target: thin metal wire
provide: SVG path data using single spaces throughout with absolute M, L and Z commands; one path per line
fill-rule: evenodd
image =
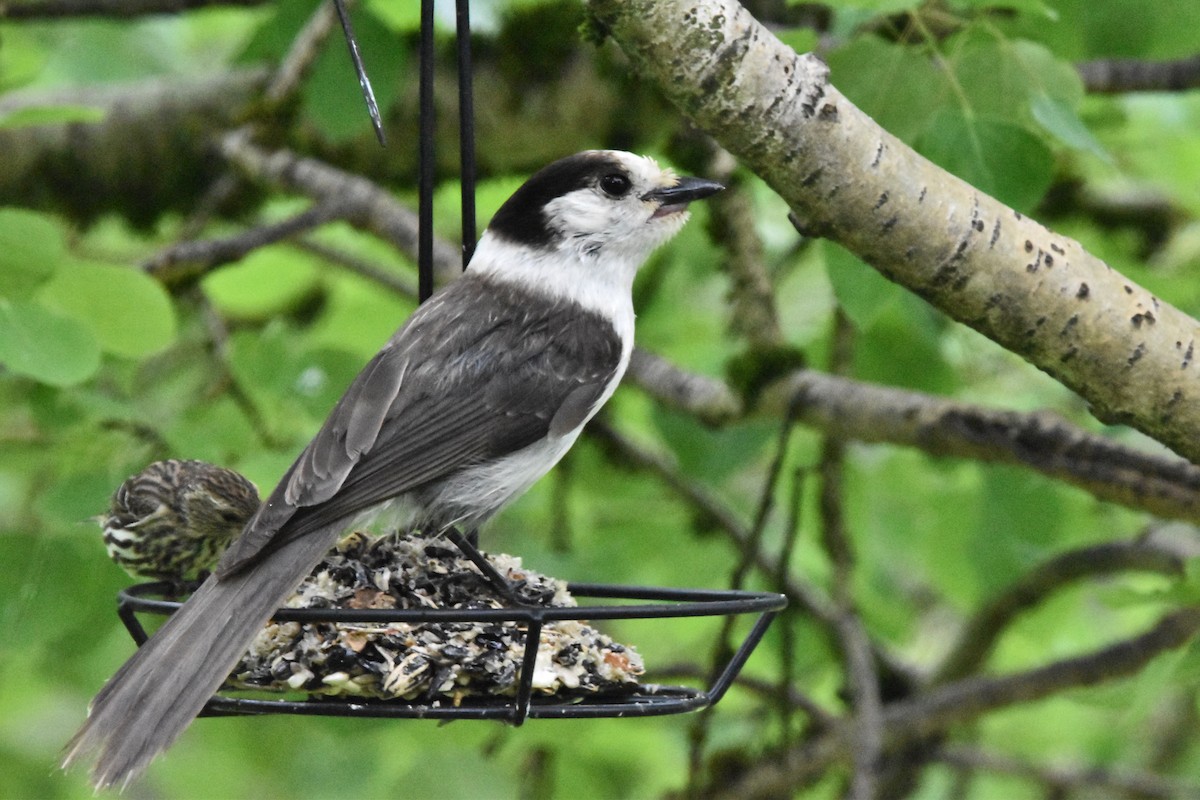
M 386 146 L 386 137 L 376 99 L 360 53 L 349 15 L 343 0 L 333 0 L 349 50 L 351 59 L 367 106 L 377 139 L 381 146 Z
M 302 701 L 259 699 L 216 695 L 205 708 L 204 716 L 277 713 L 330 716 L 458 719 L 500 719 L 519 726 L 528 718 L 586 718 L 675 714 L 709 707 L 724 695 L 764 635 L 770 623 L 787 602 L 784 595 L 766 592 L 678 589 L 597 584 L 569 584 L 574 597 L 645 602 L 633 604 L 594 605 L 569 608 L 528 606 L 494 609 L 279 609 L 273 617 L 276 621 L 363 623 L 390 623 L 513 622 L 526 624 L 527 630 L 520 681 L 515 698 L 465 698 L 457 705 L 438 702 L 413 703 L 396 700 L 311 699 Z M 758 613 L 754 627 L 706 691 L 688 687 L 642 684 L 627 692 L 616 691 L 589 696 L 549 697 L 535 695 L 532 683 L 541 630 L 545 623 L 563 620 L 638 619 L 736 615 Z M 153 597 L 171 589 L 169 584 L 151 583 L 131 587 L 118 594 L 118 613 L 134 640 L 141 645 L 147 637 L 136 613 L 171 614 L 182 604 Z
M 476 168 L 474 142 L 473 79 L 471 49 L 471 33 L 469 9 L 469 0 L 457 0 L 456 8 L 460 134 L 461 220 L 463 266 L 465 270 L 473 254 L 477 236 L 475 197 Z
M 434 143 L 435 131 L 434 82 L 434 0 L 421 0 L 419 90 L 419 164 L 418 187 L 419 198 L 418 243 L 418 300 L 423 303 L 433 293 L 433 207 L 434 175 L 436 167 Z

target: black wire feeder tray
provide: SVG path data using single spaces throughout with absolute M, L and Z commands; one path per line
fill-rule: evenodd
M 699 590 L 582 583 L 570 583 L 567 589 L 577 598 L 638 601 L 631 604 L 464 609 L 450 608 L 422 609 L 279 609 L 272 619 L 277 622 L 365 624 L 394 623 L 522 623 L 527 631 L 520 678 L 515 697 L 470 696 L 454 704 L 445 699 L 419 703 L 400 699 L 332 698 L 311 697 L 301 700 L 230 697 L 218 692 L 208 703 L 200 716 L 283 714 L 375 718 L 438 719 L 492 719 L 520 725 L 528 718 L 548 719 L 660 716 L 694 711 L 716 704 L 724 695 L 780 610 L 788 604 L 784 594 L 734 590 Z M 544 623 L 567 620 L 615 620 L 717 617 L 758 614 L 752 629 L 706 690 L 683 686 L 638 683 L 628 690 L 589 695 L 538 696 L 533 693 L 533 673 Z M 183 603 L 162 598 L 170 587 L 164 583 L 144 583 L 122 590 L 118 595 L 118 615 L 139 647 L 149 638 L 136 614 L 172 615 Z

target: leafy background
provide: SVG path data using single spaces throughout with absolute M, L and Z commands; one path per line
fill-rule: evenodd
M 273 485 L 352 377 L 415 305 L 288 242 L 264 247 L 189 284 L 166 286 L 135 266 L 182 236 L 199 189 L 179 203 L 141 209 L 120 187 L 72 187 L 69 173 L 58 185 L 0 193 L 0 721 L 0 796 L 90 797 L 81 777 L 54 770 L 59 748 L 81 721 L 88 699 L 132 650 L 112 608 L 125 576 L 105 559 L 94 516 L 123 478 L 161 456 L 202 458 L 241 470 L 265 490 Z M 1195 50 L 1194 8 L 1172 0 L 867 1 L 824 6 L 752 5 L 796 48 L 820 46 L 836 85 L 884 126 L 943 167 L 1078 240 L 1117 269 L 1191 314 L 1199 313 L 1200 99 L 1194 91 L 1108 95 L 1087 92 L 1076 64 L 1095 58 L 1177 59 Z M 636 720 L 533 722 L 517 730 L 489 724 L 263 718 L 198 721 L 130 797 L 655 797 L 687 785 L 693 717 Z M 1084 544 L 1132 538 L 1152 520 L 1018 468 L 933 458 L 911 449 L 850 444 L 846 464 L 844 511 L 858 554 L 852 592 L 871 640 L 906 663 L 931 669 L 971 611 L 1050 556 Z M 836 246 L 798 239 L 782 203 L 750 176 L 742 176 L 786 338 L 816 367 L 828 365 L 839 312 L 854 328 L 853 377 L 1007 409 L 1053 408 L 1082 425 L 1149 450 L 1156 446 L 1128 430 L 1102 428 L 1068 390 L 883 279 Z M 556 156 L 599 145 L 635 149 L 693 169 L 695 134 L 626 70 L 618 51 L 581 41 L 579 3 L 498 0 L 474 5 L 482 91 L 506 92 L 504 102 L 481 101 L 481 220 L 534 168 Z M 727 586 L 737 551 L 702 513 L 586 436 L 559 469 L 499 518 L 485 547 L 520 554 L 533 569 L 576 580 L 701 587 Z M 149 79 L 173 81 L 278 61 L 315 5 L 309 0 L 133 19 L 0 20 L 0 134 L 103 122 L 103 111 L 87 103 L 3 106 L 4 98 Z M 960 739 L 1038 763 L 1145 769 L 1200 782 L 1196 649 L 1164 655 L 1134 678 L 1008 707 L 958 732 Z M 777 499 L 763 546 L 782 547 L 796 475 L 801 482 L 794 576 L 824 592 L 831 581 L 814 494 L 823 437 L 801 428 L 789 438 L 779 485 L 764 487 L 780 435 L 778 422 L 750 418 L 712 429 L 625 386 L 605 416 L 620 431 L 664 453 L 748 523 L 766 490 Z M 731 326 L 723 246 L 701 208 L 682 236 L 649 265 L 638 289 L 639 344 L 692 371 L 720 377 L 745 346 Z M 986 668 L 999 674 L 1066 657 L 1140 631 L 1172 602 L 1172 579 L 1131 573 L 1062 590 L 1007 630 Z M 328 41 L 286 120 L 269 138 L 376 178 L 407 203 L 413 200 L 412 138 L 394 134 L 387 153 L 377 153 L 342 43 Z M 842 658 L 814 621 L 793 613 L 777 622 L 746 671 L 768 682 L 789 674 L 794 685 L 833 713 L 846 707 Z M 354 16 L 364 53 L 388 119 L 411 120 L 417 3 L 368 0 Z M 781 714 L 772 698 L 735 688 L 710 722 L 706 769 L 749 762 L 804 730 L 803 714 Z M 630 622 L 609 629 L 641 649 L 649 665 L 708 663 L 716 626 Z M 1029 798 L 1050 796 L 1045 782 L 983 770 L 971 778 L 937 763 L 922 771 L 911 797 Z M 269 188 L 205 227 L 208 238 L 290 216 L 305 204 Z M 314 238 L 409 277 L 411 261 L 367 234 L 339 222 L 319 229 Z M 437 225 L 442 236 L 457 238 L 453 122 L 443 114 Z M 1168 210 L 1164 230 L 1095 211 L 1131 197 Z M 835 769 L 797 794 L 838 797 L 846 773 Z M 438 20 L 446 44 L 454 24 L 445 8 Z M 578 106 L 553 101 L 574 92 Z

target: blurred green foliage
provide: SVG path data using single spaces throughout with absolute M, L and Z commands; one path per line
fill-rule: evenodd
M 414 305 L 287 243 L 268 246 L 172 294 L 134 266 L 178 237 L 184 222 L 172 214 L 137 228 L 113 214 L 85 227 L 59 210 L 14 205 L 0 209 L 0 789 L 0 797 L 90 798 L 82 778 L 54 770 L 58 750 L 81 721 L 88 699 L 132 650 L 112 607 L 126 576 L 106 560 L 93 516 L 122 479 L 158 457 L 202 458 L 235 468 L 269 490 L 354 375 Z M 1106 57 L 1164 58 L 1192 54 L 1195 10 L 1175 0 L 1032 0 L 929 3 L 864 1 L 831 4 L 833 83 L 892 132 L 947 169 L 1061 230 L 1170 302 L 1200 314 L 1195 268 L 1200 265 L 1200 95 L 1086 96 L 1073 62 Z M 684 785 L 691 718 L 638 720 L 534 722 L 516 730 L 490 724 L 265 718 L 200 720 L 130 797 L 652 797 Z M 866 627 L 880 647 L 921 668 L 935 665 L 963 619 L 1028 569 L 1067 548 L 1133 536 L 1148 519 L 1017 468 L 940 460 L 907 449 L 862 445 L 850 447 L 846 479 L 847 526 L 859 552 L 853 590 Z M 779 200 L 748 177 L 786 339 L 819 368 L 828 361 L 832 320 L 839 304 L 855 327 L 854 377 L 1005 408 L 1051 408 L 1097 431 L 1079 400 L 1056 383 L 883 279 L 836 245 L 798 242 Z M 559 469 L 505 513 L 485 536 L 486 548 L 520 554 L 535 569 L 575 580 L 699 587 L 723 587 L 737 558 L 734 546 L 662 485 L 585 437 Z M 0 22 L 0 91 L 41 90 L 139 78 L 191 76 L 279 58 L 314 7 L 309 0 L 245 9 L 216 8 L 140 21 Z M 1038 761 L 1142 767 L 1153 763 L 1153 732 L 1170 711 L 1196 710 L 1197 649 L 1160 658 L 1137 678 L 991 714 L 970 733 L 973 740 Z M 632 88 L 618 55 L 567 38 L 578 4 L 499 0 L 479 12 L 479 46 L 499 49 L 505 81 L 559 80 L 575 60 L 590 62 L 640 110 L 613 124 L 614 141 L 595 141 L 591 132 L 554 131 L 556 146 L 633 148 L 669 158 L 693 135 L 644 86 Z M 722 250 L 705 234 L 705 209 L 648 268 L 639 289 L 639 343 L 690 370 L 720 378 L 744 344 L 730 338 Z M 757 418 L 714 431 L 625 387 L 605 414 L 621 430 L 666 453 L 749 523 L 778 440 L 778 423 Z M 1028 668 L 1140 631 L 1172 597 L 1167 579 L 1141 576 L 1086 584 L 1061 593 L 1017 622 L 988 664 L 995 671 Z M 340 40 L 329 40 L 294 109 L 292 139 L 348 149 L 369 136 L 369 125 Z M 764 546 L 780 548 L 794 475 L 802 476 L 795 577 L 827 589 L 830 567 L 819 545 L 816 487 L 819 435 L 798 430 L 788 447 Z M 747 669 L 767 681 L 779 676 L 785 624 L 792 632 L 794 684 L 836 713 L 845 708 L 840 657 L 814 622 L 791 613 L 778 622 Z M 414 102 L 397 89 L 415 64 L 415 2 L 364 2 L 355 25 L 383 107 Z M 1167 238 L 1149 253 L 1136 222 L 1112 225 L 1080 207 L 1049 205 L 1048 191 L 1079 183 L 1100 194 L 1147 190 L 1175 210 Z M 736 689 L 720 706 L 710 743 L 750 759 L 781 739 L 768 700 Z M 706 661 L 716 629 L 710 624 L 627 623 L 611 631 L 642 649 L 649 666 Z M 366 234 L 340 224 L 321 229 L 316 238 L 406 275 L 412 264 Z M 0 127 L 97 122 L 94 109 L 76 106 L 0 115 Z M 982 776 L 969 785 L 970 798 L 1040 798 L 1037 787 L 1015 778 Z M 481 221 L 522 181 L 523 174 L 494 174 L 478 186 Z M 1200 748 L 1191 729 L 1169 770 L 1200 781 Z M 927 770 L 913 797 L 948 797 L 955 776 L 937 765 Z M 448 179 L 438 195 L 439 231 L 454 237 L 458 184 Z M 932 12 L 904 36 L 888 35 L 887 15 L 922 9 Z M 297 210 L 295 199 L 267 197 L 258 220 L 277 220 Z M 835 774 L 805 792 L 806 797 L 837 797 L 841 787 Z M 556 41 L 525 53 L 519 47 L 549 28 Z M 815 32 L 792 27 L 787 40 L 811 47 Z M 236 224 L 219 220 L 205 235 L 229 234 Z M 1150 447 L 1126 430 L 1110 435 Z M 412 185 L 388 187 L 411 198 Z

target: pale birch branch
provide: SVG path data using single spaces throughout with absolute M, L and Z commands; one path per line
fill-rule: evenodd
M 879 126 L 828 82 L 828 68 L 814 56 L 794 53 L 733 0 L 589 0 L 593 30 L 613 37 L 643 76 L 656 83 L 672 102 L 774 188 L 806 227 L 844 245 L 885 275 L 1039 367 L 1084 397 L 1100 420 L 1134 426 L 1192 460 L 1200 459 L 1200 385 L 1192 378 L 1197 322 L 1086 252 L 1078 242 L 1054 233 L 929 162 Z

